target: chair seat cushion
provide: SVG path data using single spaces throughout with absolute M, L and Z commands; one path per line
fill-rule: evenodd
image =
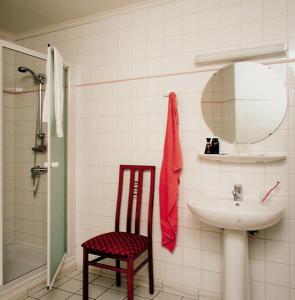
M 98 253 L 107 255 L 125 257 L 129 258 L 131 257 L 135 257 L 147 249 L 149 242 L 148 237 L 136 234 L 123 232 L 111 232 L 96 236 L 88 240 L 81 245 L 90 252 Z

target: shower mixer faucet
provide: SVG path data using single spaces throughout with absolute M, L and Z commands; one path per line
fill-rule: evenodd
M 41 176 L 42 174 L 46 174 L 48 170 L 48 168 L 44 167 L 40 167 L 39 165 L 31 168 L 31 176 L 33 180 L 34 185 L 37 178 L 37 183 L 34 187 L 33 194 L 35 198 L 37 195 L 38 190 Z
M 37 167 L 32 167 L 31 170 L 32 179 L 34 177 L 37 177 L 43 174 L 47 173 L 47 168 L 45 167 L 35 166 Z

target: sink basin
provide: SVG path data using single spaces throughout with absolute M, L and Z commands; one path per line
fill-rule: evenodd
M 263 204 L 259 202 L 249 201 L 243 201 L 235 202 L 232 200 L 220 200 L 205 199 L 187 203 L 190 210 L 199 220 L 210 225 L 222 228 L 236 230 L 246 230 L 244 231 L 264 229 L 277 223 L 282 218 L 284 209 L 283 205 L 277 203 L 275 204 L 269 204 L 267 203 Z
M 206 199 L 186 203 L 194 216 L 203 222 L 213 226 L 224 228 L 223 235 L 223 300 L 250 300 L 249 279 L 248 240 L 247 231 L 263 229 L 271 226 L 279 222 L 283 215 L 284 207 L 278 203 L 267 203 L 263 204 L 259 202 L 247 201 L 243 201 L 235 202 L 231 199 L 224 200 Z

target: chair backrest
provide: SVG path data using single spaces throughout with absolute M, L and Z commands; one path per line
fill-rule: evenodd
M 136 202 L 135 219 L 135 233 L 140 235 L 140 221 L 142 201 L 143 189 L 143 177 L 144 172 L 150 172 L 150 185 L 149 189 L 148 212 L 148 237 L 151 238 L 152 236 L 152 227 L 153 205 L 154 200 L 155 178 L 155 166 L 128 165 L 120 165 L 119 177 L 119 181 L 117 201 L 116 215 L 115 226 L 115 231 L 120 231 L 120 217 L 121 213 L 122 199 L 124 179 L 124 175 L 125 171 L 130 171 L 129 190 L 127 208 L 127 217 L 126 232 L 131 233 L 132 217 L 134 202 Z

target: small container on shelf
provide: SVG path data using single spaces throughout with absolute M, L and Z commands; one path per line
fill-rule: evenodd
M 219 142 L 218 138 L 212 138 L 211 145 L 211 153 L 214 154 L 219 154 Z
M 206 138 L 206 144 L 204 154 L 211 154 L 211 142 L 210 144 L 211 138 Z

